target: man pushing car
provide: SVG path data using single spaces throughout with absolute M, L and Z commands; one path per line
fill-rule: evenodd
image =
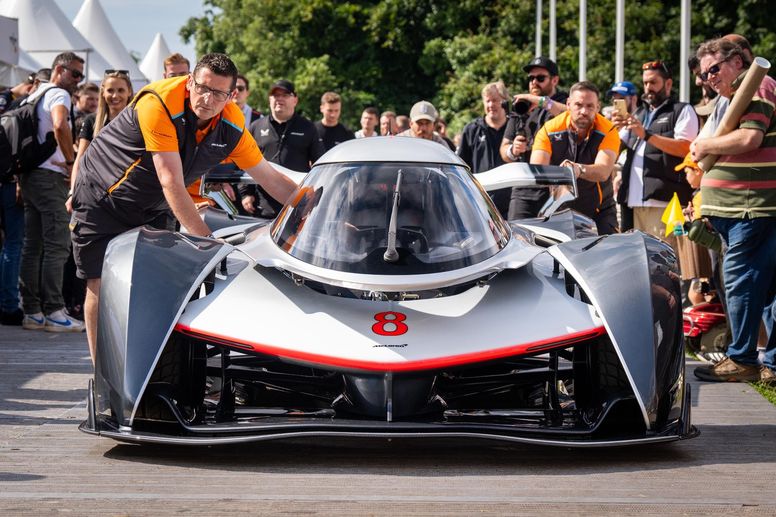
M 73 249 L 78 277 L 87 279 L 87 291 L 84 308 L 88 342 L 93 363 L 95 358 L 100 282 L 103 260 L 109 241 L 121 233 L 143 225 L 166 229 L 170 211 L 192 235 L 207 236 L 212 232 L 199 216 L 186 187 L 223 160 L 230 160 L 251 176 L 275 199 L 284 202 L 296 186 L 290 179 L 278 172 L 267 162 L 245 126 L 244 116 L 238 106 L 231 101 L 235 94 L 237 68 L 225 54 L 211 53 L 202 57 L 191 75 L 158 81 L 141 90 L 127 108 L 99 133 L 81 159 L 78 175 L 74 183 L 72 203 L 73 209 L 72 233 Z

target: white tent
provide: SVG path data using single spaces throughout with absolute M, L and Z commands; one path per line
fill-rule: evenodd
M 141 72 L 134 60 L 121 42 L 101 5 L 99 0 L 85 0 L 73 22 L 73 26 L 90 42 L 98 49 L 100 53 L 110 65 L 109 69 L 128 70 L 135 92 L 141 88 L 149 82 Z
M 161 33 L 157 33 L 151 45 L 140 63 L 139 68 L 148 79 L 153 82 L 163 78 L 164 66 L 164 61 L 171 53 Z
M 50 64 L 44 67 L 41 63 L 28 54 L 25 50 L 19 49 L 19 55 L 18 66 L 27 69 L 31 70 L 36 72 L 42 68 L 48 68 Z
M 18 20 L 11 18 L 0 16 L 0 88 L 15 86 L 28 78 L 33 69 L 19 65 L 19 58 L 20 50 L 18 44 Z
M 53 0 L 3 0 L 0 4 L 0 15 L 19 19 L 19 46 L 26 51 L 37 61 L 46 67 L 50 67 L 55 57 L 61 52 L 70 51 L 76 52 L 86 60 L 87 75 L 89 79 L 99 81 L 105 68 L 112 68 L 102 56 L 94 48 L 72 25 L 68 20 L 66 16 Z

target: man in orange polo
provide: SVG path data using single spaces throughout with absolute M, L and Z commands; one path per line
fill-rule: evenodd
M 105 251 L 111 239 L 121 233 L 143 225 L 164 227 L 169 209 L 190 233 L 201 236 L 210 235 L 210 230 L 199 216 L 186 187 L 223 160 L 229 159 L 255 179 L 273 197 L 284 202 L 295 188 L 295 184 L 268 164 L 245 126 L 244 116 L 238 106 L 231 101 L 234 96 L 237 70 L 234 64 L 226 55 L 213 53 L 203 56 L 191 75 L 158 81 L 141 90 L 130 105 L 98 134 L 83 156 L 73 195 L 73 248 L 78 276 L 87 280 L 87 292 L 84 309 L 90 350 L 94 360 L 100 280 Z
M 591 82 L 581 81 L 571 87 L 567 101 L 568 110 L 548 121 L 536 134 L 530 160 L 531 164 L 568 166 L 572 168 L 577 178 L 577 199 L 570 203 L 569 207 L 595 220 L 599 235 L 617 233 L 616 211 L 611 177 L 620 144 L 618 132 L 611 122 L 599 114 L 600 107 L 598 89 Z

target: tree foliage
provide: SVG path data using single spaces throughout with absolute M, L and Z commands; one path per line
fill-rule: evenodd
M 357 129 L 361 109 L 370 105 L 407 114 L 412 104 L 421 99 L 432 100 L 455 132 L 482 111 L 479 92 L 483 84 L 501 78 L 514 94 L 525 90 L 523 66 L 534 56 L 535 2 L 512 0 L 460 0 L 456 2 L 425 0 L 205 0 L 206 9 L 203 17 L 189 19 L 180 32 L 186 41 L 195 40 L 198 53 L 226 52 L 251 82 L 251 105 L 266 111 L 268 87 L 280 77 L 295 81 L 300 99 L 300 110 L 313 119 L 318 118 L 319 98 L 326 91 L 335 90 L 343 96 L 343 122 Z M 663 59 L 677 71 L 686 64 L 679 63 L 680 3 L 657 0 L 626 1 L 625 77 L 639 85 L 643 61 Z M 694 0 L 692 8 L 692 44 L 734 31 L 749 38 L 757 55 L 773 57 L 776 50 L 776 12 L 767 0 L 740 0 L 736 2 L 717 0 Z M 615 0 L 588 0 L 587 77 L 605 91 L 614 80 L 615 29 Z M 562 87 L 567 88 L 578 78 L 579 2 L 557 2 L 557 53 Z M 543 53 L 548 54 L 549 16 L 545 2 Z

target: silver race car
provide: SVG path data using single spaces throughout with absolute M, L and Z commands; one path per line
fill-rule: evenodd
M 599 237 L 591 220 L 562 206 L 575 197 L 576 181 L 570 169 L 515 163 L 473 176 L 458 157 L 437 143 L 411 138 L 380 137 L 348 141 L 320 158 L 274 221 L 259 221 L 212 209 L 203 214 L 218 240 L 142 228 L 118 236 L 110 245 L 104 262 L 95 380 L 89 385 L 88 418 L 81 426 L 83 431 L 124 441 L 207 445 L 307 436 L 418 438 L 471 437 L 566 446 L 607 446 L 669 441 L 698 435 L 690 420 L 690 389 L 685 379 L 680 292 L 676 259 L 669 245 L 638 232 Z M 553 192 L 540 218 L 507 222 L 499 215 L 485 190 L 544 186 Z M 208 181 L 246 180 L 214 172 Z

